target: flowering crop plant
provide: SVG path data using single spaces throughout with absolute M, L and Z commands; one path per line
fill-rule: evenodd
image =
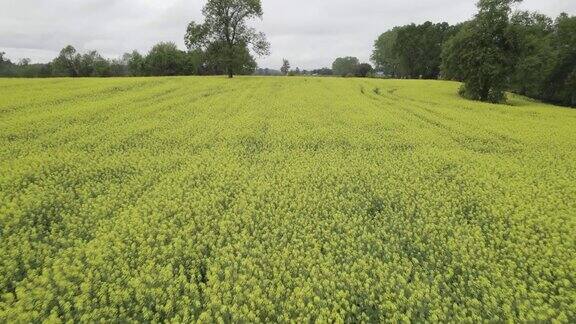
M 241 77 L 231 80 L 219 77 L 171 77 L 163 78 L 65 79 L 34 80 L 0 79 L 0 322 L 324 322 L 576 322 L 576 111 L 511 96 L 508 105 L 487 104 L 460 99 L 456 82 L 298 77 Z

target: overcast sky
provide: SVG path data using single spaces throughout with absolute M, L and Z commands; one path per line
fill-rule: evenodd
M 174 41 L 184 50 L 183 38 L 187 23 L 192 20 L 201 21 L 201 9 L 206 0 L 0 0 L 0 51 L 6 52 L 8 57 L 15 61 L 26 56 L 36 62 L 46 62 L 54 58 L 62 47 L 70 43 L 81 51 L 95 49 L 108 58 L 119 57 L 123 53 L 136 49 L 145 54 L 154 43 L 161 41 Z M 330 66 L 335 57 L 352 55 L 368 62 L 374 40 L 378 35 L 394 26 L 427 21 L 457 23 L 471 18 L 475 11 L 475 0 L 263 0 L 264 14 L 263 21 L 255 21 L 254 25 L 266 33 L 271 44 L 272 55 L 258 60 L 260 67 L 279 68 L 283 57 L 289 59 L 293 67 L 310 68 Z M 555 17 L 561 12 L 576 15 L 576 0 L 524 0 L 519 9 L 536 10 Z

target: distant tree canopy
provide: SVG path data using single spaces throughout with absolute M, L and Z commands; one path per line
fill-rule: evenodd
M 14 63 L 5 56 L 5 52 L 0 52 L 0 77 L 47 77 L 52 76 L 52 68 L 50 64 L 31 64 L 30 59 L 24 58 L 20 60 L 17 64 Z
M 446 23 L 434 24 L 430 22 L 426 22 L 418 26 L 414 24 L 398 27 L 384 33 L 375 41 L 374 48 L 371 58 L 372 62 L 376 65 L 376 69 L 391 77 L 408 78 L 416 78 L 437 79 L 440 73 L 442 46 L 447 39 L 454 35 L 460 26 L 451 26 Z
M 189 54 L 178 49 L 175 43 L 169 42 L 161 42 L 152 47 L 146 58 L 144 66 L 147 74 L 151 75 L 166 76 L 193 74 L 193 68 L 192 64 L 189 64 Z
M 254 72 L 253 74 L 255 75 L 262 76 L 281 76 L 283 75 L 281 71 L 279 70 L 272 69 L 268 68 L 257 68 Z
M 74 47 L 69 45 L 63 49 L 58 57 L 54 59 L 52 64 L 54 76 L 86 77 L 99 76 L 99 77 L 118 76 L 160 76 L 189 75 L 196 74 L 199 68 L 200 60 L 194 54 L 179 50 L 175 44 L 171 42 L 160 42 L 154 46 L 145 57 L 136 51 L 124 54 L 120 60 L 108 60 L 104 58 L 96 51 L 91 51 L 85 54 L 78 53 Z
M 358 59 L 359 58 L 347 56 L 349 57 L 341 57 L 336 59 L 332 64 L 332 68 L 334 75 L 345 76 L 354 76 L 357 67 L 360 63 Z
M 326 76 L 330 76 L 334 74 L 332 69 L 325 67 L 324 68 L 316 69 L 315 69 L 309 72 L 313 75 Z
M 81 56 L 79 63 L 79 67 L 78 74 L 82 76 L 111 76 L 111 63 L 100 55 L 97 51 L 91 51 Z
M 365 77 L 372 73 L 373 69 L 371 65 L 367 63 L 362 63 L 355 57 L 342 57 L 338 58 L 333 62 L 332 67 L 332 74 L 335 75 L 349 77 L 355 76 L 358 77 Z M 322 73 L 319 74 L 322 75 Z
M 127 64 L 129 75 L 134 76 L 142 76 L 146 75 L 147 70 L 145 57 L 142 56 L 139 52 L 135 50 L 131 53 L 125 53 L 123 57 L 124 60 Z
M 207 54 L 210 58 L 209 63 L 211 67 L 218 70 L 224 68 L 231 79 L 237 71 L 243 72 L 252 67 L 252 72 L 255 67 L 254 60 L 250 53 L 249 46 L 256 55 L 269 55 L 269 45 L 264 34 L 247 25 L 248 21 L 255 18 L 262 18 L 263 12 L 260 0 L 208 0 L 203 9 L 204 23 L 189 22 L 185 38 L 186 45 L 191 52 L 198 51 Z
M 59 56 L 54 59 L 53 62 L 54 73 L 55 75 L 76 77 L 80 76 L 80 68 L 82 57 L 73 46 L 69 45 L 61 49 Z
M 356 66 L 355 72 L 355 76 L 360 77 L 366 77 L 372 73 L 373 72 L 373 68 L 370 64 L 366 63 L 361 63 Z
M 90 51 L 84 54 L 79 53 L 73 46 L 69 45 L 61 50 L 58 56 L 50 63 L 44 66 L 43 74 L 37 75 L 33 75 L 42 77 L 49 76 L 72 77 L 98 77 L 121 76 L 126 75 L 127 68 L 125 62 L 121 60 L 109 60 L 104 58 L 96 51 Z

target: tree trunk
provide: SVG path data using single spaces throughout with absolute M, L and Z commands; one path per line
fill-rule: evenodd
M 234 74 L 233 67 L 234 63 L 234 47 L 233 42 L 234 41 L 228 40 L 228 57 L 227 68 L 228 78 L 233 78 Z
M 485 83 L 482 87 L 481 89 L 480 98 L 481 101 L 486 102 L 488 101 L 489 93 L 490 89 L 489 85 Z

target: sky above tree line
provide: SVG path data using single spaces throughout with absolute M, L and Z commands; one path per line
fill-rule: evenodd
M 180 48 L 185 49 L 183 38 L 187 24 L 190 20 L 202 21 L 201 10 L 206 1 L 199 0 L 2 0 L 0 14 L 0 51 L 6 52 L 8 57 L 15 61 L 25 57 L 31 58 L 33 62 L 47 62 L 53 59 L 64 46 L 71 44 L 81 51 L 96 50 L 108 58 L 120 57 L 122 53 L 137 50 L 144 54 L 158 41 L 174 41 Z M 457 23 L 470 19 L 476 11 L 475 0 L 362 0 L 358 1 L 340 0 L 263 0 L 264 21 L 255 21 L 253 25 L 266 33 L 272 47 L 271 56 L 256 59 L 260 67 L 279 69 L 283 58 L 289 59 L 293 68 L 309 69 L 330 66 L 335 58 L 341 56 L 356 56 L 362 61 L 369 61 L 373 43 L 378 35 L 394 26 L 427 21 Z M 515 9 L 538 11 L 555 18 L 560 12 L 576 15 L 576 0 L 525 0 Z

